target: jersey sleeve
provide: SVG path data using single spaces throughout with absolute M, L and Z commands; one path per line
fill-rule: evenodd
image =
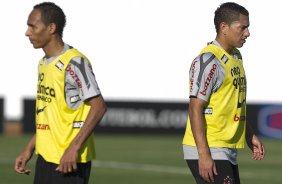
M 66 69 L 65 82 L 65 95 L 66 101 L 69 107 L 73 109 L 77 108 L 81 103 L 81 102 L 93 97 L 97 96 L 101 94 L 99 87 L 92 69 L 91 63 L 87 60 L 81 57 L 76 57 L 71 60 Z
M 216 92 L 223 82 L 225 73 L 223 68 L 217 58 L 211 53 L 204 53 L 200 55 L 192 62 L 191 67 L 189 72 L 190 88 L 190 98 L 199 98 L 203 100 L 208 102 L 212 93 Z

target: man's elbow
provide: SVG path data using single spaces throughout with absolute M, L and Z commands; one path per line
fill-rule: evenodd
M 107 111 L 107 106 L 105 102 L 104 102 L 101 108 L 101 113 L 103 117 L 104 115 Z

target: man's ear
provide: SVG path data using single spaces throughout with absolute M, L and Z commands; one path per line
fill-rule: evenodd
M 221 23 L 220 24 L 220 32 L 224 35 L 226 35 L 228 31 L 229 27 L 229 25 L 227 23 L 223 22 Z
M 49 32 L 50 34 L 54 34 L 56 31 L 56 24 L 54 23 L 50 23 L 48 27 Z

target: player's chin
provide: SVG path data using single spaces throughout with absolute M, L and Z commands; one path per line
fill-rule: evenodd
M 38 49 L 41 48 L 37 45 L 33 44 L 34 49 Z
M 36 49 L 42 48 L 43 47 L 39 44 L 35 42 L 32 42 L 33 48 Z
M 243 46 L 246 42 L 245 38 L 244 40 L 241 40 L 238 45 L 239 45 L 239 48 L 243 47 Z
M 236 47 L 236 48 L 240 48 L 243 47 L 244 43 L 238 43 Z

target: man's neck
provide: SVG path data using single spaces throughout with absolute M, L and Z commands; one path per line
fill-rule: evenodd
M 46 58 L 54 57 L 55 56 L 60 55 L 60 54 L 64 49 L 64 41 L 63 43 L 62 39 L 54 39 L 56 40 L 51 40 L 43 49 L 43 50 L 45 54 Z
M 222 38 L 217 36 L 215 40 L 220 44 L 220 45 L 227 53 L 232 54 L 233 52 L 234 47 L 230 47 Z

